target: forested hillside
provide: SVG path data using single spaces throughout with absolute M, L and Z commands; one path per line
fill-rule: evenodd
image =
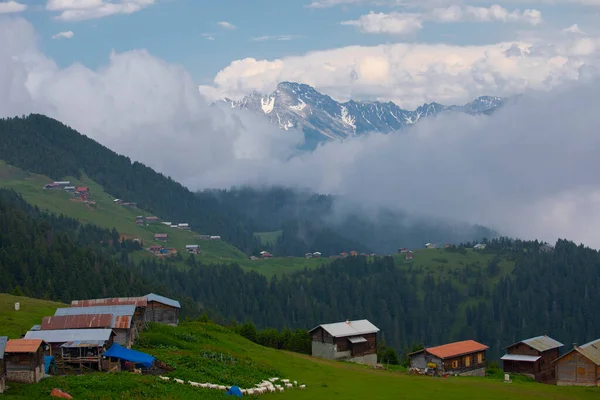
M 368 318 L 380 327 L 387 343 L 401 350 L 418 343 L 433 345 L 452 340 L 472 338 L 490 345 L 492 358 L 499 356 L 504 347 L 520 338 L 543 334 L 551 335 L 564 343 L 585 342 L 597 337 L 600 331 L 600 318 L 596 317 L 595 306 L 600 300 L 600 252 L 560 240 L 552 252 L 543 252 L 538 242 L 526 242 L 504 239 L 490 241 L 479 261 L 458 267 L 454 263 L 455 255 L 474 251 L 463 247 L 429 250 L 433 261 L 424 266 L 416 259 L 411 263 L 392 257 L 376 258 L 371 261 L 364 257 L 352 257 L 337 260 L 328 266 L 269 279 L 255 272 L 246 272 L 237 265 L 203 265 L 192 256 L 185 260 L 190 269 L 180 271 L 153 259 L 133 264 L 127 255 L 136 243 L 118 241 L 119 233 L 81 224 L 75 220 L 48 214 L 30 206 L 12 191 L 0 190 L 0 284 L 0 292 L 13 292 L 67 302 L 75 298 L 134 295 L 154 291 L 179 298 L 184 307 L 184 315 L 196 315 L 205 312 L 223 323 L 253 321 L 258 327 L 293 328 L 309 329 L 317 324 L 355 318 Z

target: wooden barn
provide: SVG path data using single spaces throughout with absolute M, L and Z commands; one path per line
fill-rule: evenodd
M 178 325 L 179 319 L 179 312 L 181 308 L 180 303 L 175 300 L 151 293 L 145 296 L 147 302 L 147 306 L 145 311 L 144 320 L 147 322 L 156 322 L 175 326 Z
M 4 355 L 5 353 L 5 349 L 8 339 L 7 337 L 0 337 L 0 394 L 4 393 L 6 386 L 5 381 L 6 383 L 6 372 L 5 359 Z
M 552 384 L 556 383 L 555 369 L 553 361 L 557 359 L 561 348 L 563 344 L 545 335 L 522 340 L 507 347 L 507 354 L 501 357 L 503 364 L 504 372 L 510 374 L 519 374 L 528 376 L 534 379 L 538 382 Z
M 600 339 L 599 339 L 580 346 L 575 345 L 573 349 L 554 361 L 556 372 L 556 383 L 560 386 L 600 386 Z
M 485 352 L 489 347 L 472 340 L 467 340 L 434 347 L 427 348 L 408 354 L 410 361 L 410 367 L 413 371 L 438 374 L 453 374 L 465 376 L 485 376 Z
M 82 307 L 60 308 L 56 310 L 54 317 L 45 317 L 42 323 L 41 330 L 74 329 L 86 329 L 101 328 L 110 329 L 115 333 L 114 341 L 119 344 L 129 348 L 137 336 L 139 331 L 135 322 L 136 304 L 129 305 L 109 306 L 96 306 Z M 143 314 L 139 316 L 141 322 L 143 318 Z
M 43 340 L 37 339 L 12 339 L 7 341 L 4 351 L 4 356 L 6 368 L 6 379 L 9 381 L 25 383 L 36 383 L 40 381 L 44 375 L 45 368 L 44 365 L 44 352 L 47 345 Z
M 377 334 L 380 330 L 366 319 L 319 325 L 308 332 L 312 338 L 312 356 L 335 360 L 343 360 L 372 365 L 377 364 Z

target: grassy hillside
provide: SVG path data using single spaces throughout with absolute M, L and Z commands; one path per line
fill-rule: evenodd
M 479 398 L 492 400 L 545 399 L 596 399 L 600 393 L 598 388 L 559 387 L 518 380 L 510 384 L 503 384 L 500 377 L 476 378 L 434 378 L 409 376 L 405 372 L 374 370 L 364 366 L 340 362 L 332 362 L 298 354 L 261 347 L 219 326 L 205 323 L 189 322 L 178 327 L 154 326 L 148 331 L 143 333 L 137 348 L 152 354 L 176 368 L 173 372 L 165 374 L 175 378 L 203 382 L 249 387 L 271 376 L 285 377 L 306 384 L 307 390 L 293 390 L 264 396 L 288 399 L 428 399 L 442 396 L 447 399 Z M 119 373 L 115 374 L 97 374 L 85 376 L 49 378 L 36 385 L 10 384 L 11 388 L 3 396 L 8 399 L 46 399 L 51 389 L 55 387 L 65 390 L 76 398 L 95 399 L 166 399 L 223 398 L 222 392 L 161 381 L 156 377 Z
M 0 336 L 7 336 L 11 338 L 18 338 L 32 327 L 33 325 L 40 324 L 43 317 L 54 315 L 55 309 L 66 306 L 60 303 L 0 293 Z M 15 312 L 14 304 L 20 302 L 20 310 Z

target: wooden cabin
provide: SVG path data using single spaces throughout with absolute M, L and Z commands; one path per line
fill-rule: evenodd
M 556 383 L 560 386 L 600 386 L 600 338 L 581 346 L 574 345 L 573 349 L 554 361 L 556 376 Z
M 87 342 L 91 341 L 96 342 L 101 342 L 107 346 L 110 346 L 114 341 L 115 333 L 110 329 L 67 329 L 63 330 L 50 330 L 28 331 L 25 335 L 25 339 L 35 339 L 42 340 L 50 345 L 50 350 L 48 355 L 62 354 L 61 347 L 62 345 L 68 342 Z
M 519 374 L 528 376 L 541 383 L 555 384 L 556 379 L 554 362 L 559 356 L 560 348 L 563 344 L 545 335 L 522 340 L 507 347 L 507 354 L 501 357 L 503 364 L 504 372 L 510 374 Z
M 467 376 L 485 376 L 485 352 L 489 347 L 472 340 L 467 340 L 434 347 L 427 348 L 408 354 L 410 361 L 410 367 L 413 371 L 429 373 L 442 375 L 447 374 Z
M 66 342 L 61 345 L 57 354 L 60 354 L 60 362 L 63 364 L 68 364 L 72 366 L 75 366 L 81 369 L 85 368 L 99 371 L 103 371 L 103 355 L 107 347 L 110 347 L 105 340 L 84 340 L 82 341 L 72 341 Z
M 179 321 L 179 313 L 181 306 L 179 302 L 175 300 L 151 293 L 145 296 L 147 302 L 147 306 L 145 311 L 144 320 L 147 322 L 154 322 L 177 326 Z
M 49 327 L 57 329 L 82 329 L 101 328 L 110 329 L 115 333 L 114 341 L 119 344 L 129 348 L 133 343 L 139 332 L 143 326 L 143 310 L 136 316 L 137 308 L 135 304 L 130 305 L 108 306 L 96 306 L 82 307 L 60 308 L 56 310 L 54 317 L 45 317 L 42 323 L 42 330 L 44 330 L 44 320 Z M 140 320 L 136 325 L 136 318 Z
M 42 339 L 12 339 L 7 341 L 5 348 L 4 355 L 6 370 L 6 377 L 8 381 L 27 383 L 36 383 L 40 381 L 44 375 L 44 352 L 47 345 Z
M 5 349 L 8 339 L 8 337 L 0 337 L 0 394 L 4 393 L 4 392 L 6 388 L 6 372 L 5 359 L 4 355 L 5 353 Z
M 377 364 L 377 334 L 380 330 L 370 322 L 366 320 L 347 321 L 343 322 L 319 325 L 308 332 L 312 338 L 312 356 L 335 360 L 343 360 L 372 365 Z

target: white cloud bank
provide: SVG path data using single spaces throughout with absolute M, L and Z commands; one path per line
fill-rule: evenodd
M 421 213 L 492 225 L 508 234 L 551 241 L 562 236 L 600 248 L 600 185 L 597 178 L 600 137 L 595 130 L 600 124 L 597 66 L 574 66 L 574 74 L 585 81 L 577 85 L 562 85 L 550 92 L 537 93 L 537 98 L 525 97 L 517 106 L 504 108 L 489 118 L 460 115 L 421 123 L 407 132 L 384 135 L 372 135 L 342 142 L 327 143 L 310 154 L 295 155 L 293 148 L 302 136 L 296 131 L 279 131 L 261 119 L 228 109 L 208 107 L 185 70 L 155 57 L 142 50 L 110 55 L 107 64 L 95 71 L 78 64 L 62 69 L 38 50 L 32 25 L 22 20 L 0 20 L 0 42 L 9 44 L 0 48 L 0 104 L 0 114 L 8 116 L 31 112 L 40 112 L 59 119 L 113 149 L 145 163 L 181 181 L 192 188 L 225 187 L 235 184 L 278 184 L 307 187 L 321 192 L 346 195 L 363 204 L 394 206 Z M 545 48 L 531 49 L 542 57 Z M 585 53 L 591 48 L 584 46 L 577 53 Z
M 229 30 L 234 30 L 238 28 L 233 24 L 229 22 L 225 21 L 221 21 L 217 23 L 221 28 Z
M 120 14 L 132 14 L 152 5 L 155 4 L 156 0 L 48 0 L 46 4 L 46 9 L 53 12 L 60 12 L 55 18 L 65 21 L 79 21 L 100 18 Z
M 6 14 L 22 12 L 26 10 L 27 9 L 27 5 L 16 2 L 17 1 L 0 1 L 0 14 Z
M 543 22 L 541 12 L 535 9 L 517 10 L 510 11 L 498 5 L 493 5 L 489 7 L 481 7 L 452 5 L 446 8 L 435 8 L 425 13 L 413 13 L 401 12 L 379 13 L 371 12 L 361 16 L 356 20 L 349 20 L 341 22 L 342 25 L 355 26 L 364 33 L 400 35 L 413 33 L 422 29 L 424 21 L 428 21 L 445 23 L 466 21 L 485 22 L 507 22 L 524 23 L 536 26 Z

